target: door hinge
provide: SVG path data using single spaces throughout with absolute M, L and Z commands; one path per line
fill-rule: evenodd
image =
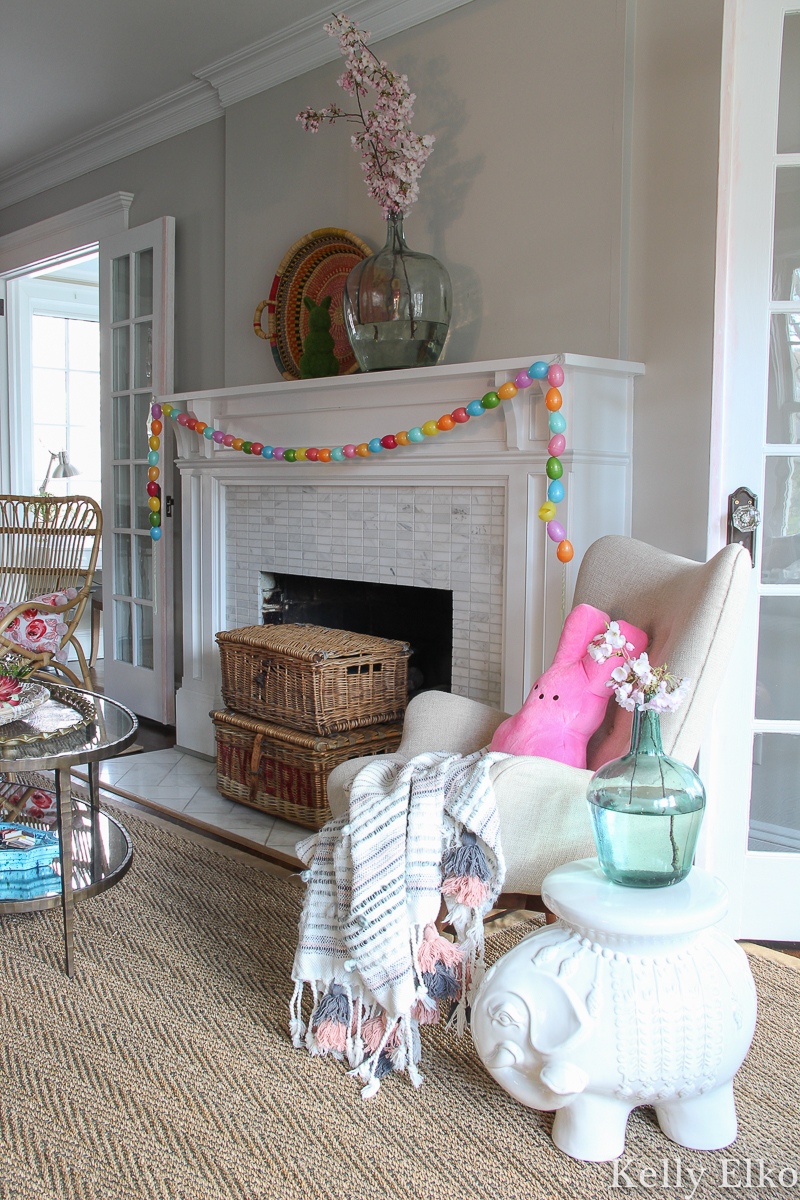
M 758 509 L 758 496 L 746 487 L 740 487 L 728 497 L 727 544 L 743 544 L 749 553 L 754 565 L 756 531 L 761 521 L 761 515 Z
M 168 494 L 165 498 L 166 510 L 166 518 L 172 518 L 172 511 L 174 504 L 174 498 Z

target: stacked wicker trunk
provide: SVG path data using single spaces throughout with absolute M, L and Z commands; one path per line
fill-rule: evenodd
M 217 786 L 222 795 L 311 828 L 320 828 L 330 817 L 326 795 L 326 779 L 333 768 L 349 758 L 390 752 L 399 745 L 406 702 L 408 643 L 310 625 L 291 624 L 249 627 L 217 634 L 222 670 L 222 695 L 228 711 L 212 713 L 217 743 Z

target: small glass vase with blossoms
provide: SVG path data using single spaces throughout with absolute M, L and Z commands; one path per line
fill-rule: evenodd
M 344 120 L 358 127 L 351 137 L 352 148 L 361 153 L 368 193 L 379 202 L 388 227 L 384 249 L 357 264 L 347 278 L 342 301 L 346 331 L 362 371 L 433 365 L 442 353 L 451 317 L 451 282 L 445 267 L 433 257 L 410 250 L 405 241 L 403 222 L 419 195 L 419 176 L 433 148 L 434 136 L 416 134 L 411 128 L 415 95 L 410 91 L 407 76 L 395 72 L 366 45 L 370 35 L 345 15 L 336 15 L 324 27 L 329 36 L 336 37 L 347 63 L 337 82 L 354 103 L 350 112 L 334 103 L 322 109 L 304 108 L 296 117 L 306 131 L 316 133 L 322 124 Z
M 666 665 L 653 667 L 646 652 L 636 656 L 614 620 L 587 647 L 588 654 L 600 663 L 617 656 L 620 660 L 608 684 L 620 706 L 634 714 L 630 752 L 604 765 L 593 775 L 586 792 L 600 867 L 613 882 L 632 887 L 661 887 L 679 883 L 690 873 L 705 806 L 704 784 L 689 766 L 663 753 L 660 724 L 661 713 L 674 713 L 689 695 L 690 681 L 671 674 Z

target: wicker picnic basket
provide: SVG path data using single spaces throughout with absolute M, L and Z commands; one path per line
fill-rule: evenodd
M 222 670 L 222 696 L 226 707 L 239 713 L 316 734 L 329 735 L 364 726 L 403 719 L 407 700 L 407 668 L 410 651 L 409 643 L 307 624 L 285 624 L 246 627 L 217 634 Z
M 211 712 L 217 743 L 217 789 L 229 798 L 313 829 L 318 829 L 332 816 L 327 804 L 326 781 L 333 768 L 350 758 L 392 752 L 400 744 L 402 725 L 398 723 L 375 725 L 330 738 L 322 738 L 224 711 Z

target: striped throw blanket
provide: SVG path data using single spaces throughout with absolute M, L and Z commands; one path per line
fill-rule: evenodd
M 406 1071 L 415 1087 L 423 1081 L 417 1066 L 420 1056 L 419 1026 L 449 1016 L 463 1033 L 468 1005 L 484 973 L 482 921 L 502 889 L 505 870 L 500 842 L 498 814 L 488 769 L 505 754 L 480 752 L 464 757 L 446 752 L 421 754 L 402 766 L 378 757 L 362 769 L 351 784 L 349 811 L 297 846 L 307 887 L 292 974 L 295 985 L 290 1008 L 290 1030 L 294 1046 L 345 1060 L 362 1082 L 365 1099 L 377 1093 L 382 1076 L 392 1070 Z M 456 941 L 439 936 L 436 923 L 444 899 Z M 311 991 L 311 1012 L 306 1023 L 303 1016 L 304 986 Z

